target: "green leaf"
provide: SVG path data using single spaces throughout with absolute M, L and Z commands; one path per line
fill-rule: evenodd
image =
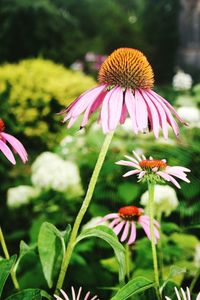
M 171 278 L 175 277 L 180 274 L 186 272 L 186 268 L 182 268 L 178 266 L 173 265 L 173 266 L 170 267 L 170 271 L 169 274 L 168 279 L 173 279 Z
M 115 296 L 110 299 L 113 300 L 123 300 L 127 299 L 132 296 L 137 294 L 143 292 L 148 289 L 154 287 L 155 283 L 143 277 L 137 277 L 130 281 L 119 290 Z
M 42 300 L 42 298 L 51 299 L 53 298 L 47 293 L 46 292 L 39 289 L 33 289 L 29 288 L 31 289 L 26 289 L 16 293 L 6 298 L 5 300 L 38 300 Z
M 18 256 L 14 255 L 13 256 L 9 258 L 11 259 L 4 259 L 0 260 L 0 298 L 3 290 L 3 288 L 8 277 L 12 268 L 13 268 L 15 262 L 17 257 Z
M 119 266 L 119 280 L 120 282 L 124 281 L 125 273 L 126 275 L 125 258 L 125 252 L 124 248 L 118 240 L 117 236 L 115 234 L 111 229 L 106 226 L 101 225 L 96 227 L 85 230 L 77 237 L 76 243 L 80 242 L 83 239 L 91 237 L 97 237 L 102 239 L 108 243 L 113 249 Z
M 138 186 L 138 185 L 127 182 L 123 183 L 121 183 L 118 188 L 118 190 L 117 192 L 120 198 L 120 199 L 124 200 L 125 203 L 132 203 L 137 197 L 139 193 L 140 189 Z
M 44 222 L 41 227 L 40 230 L 38 238 L 38 247 L 39 255 L 41 262 L 44 275 L 50 289 L 53 285 L 53 277 L 55 269 L 55 267 L 59 261 L 60 264 L 65 250 L 65 241 L 67 238 L 69 234 L 70 229 L 71 228 L 67 227 L 66 231 L 59 231 L 55 226 L 50 223 L 46 222 Z

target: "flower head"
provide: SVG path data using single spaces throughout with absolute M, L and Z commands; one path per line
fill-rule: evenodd
M 79 116 L 84 112 L 84 116 L 81 124 L 81 128 L 85 126 L 91 114 L 101 108 L 99 119 L 103 129 L 104 133 L 115 130 L 118 124 L 123 124 L 127 116 L 130 115 L 133 130 L 136 134 L 139 132 L 146 133 L 148 129 L 152 130 L 156 138 L 159 136 L 159 130 L 161 129 L 165 138 L 168 138 L 168 125 L 170 125 L 177 136 L 179 133 L 179 128 L 172 114 L 174 114 L 179 121 L 184 123 L 183 119 L 179 117 L 174 108 L 167 101 L 152 90 L 154 82 L 154 76 L 152 68 L 143 53 L 135 49 L 127 48 L 120 48 L 116 50 L 103 62 L 99 71 L 99 85 L 96 87 L 87 91 L 81 95 L 62 112 L 66 114 L 64 121 L 69 121 L 68 128 L 72 126 Z
M 14 156 L 12 152 L 8 146 L 7 145 L 8 142 L 11 146 L 14 152 L 18 154 L 23 162 L 24 163 L 26 163 L 28 159 L 28 156 L 26 151 L 24 147 L 20 141 L 13 136 L 9 134 L 4 132 L 5 128 L 4 120 L 0 119 L 0 149 L 6 157 L 12 164 L 16 164 L 16 161 Z
M 163 213 L 165 216 L 169 216 L 172 212 L 174 210 L 175 210 L 179 203 L 177 197 L 175 190 L 171 187 L 167 185 L 157 185 L 156 183 L 155 188 L 154 207 L 155 215 L 158 216 L 162 215 Z M 140 203 L 144 206 L 148 207 L 149 199 L 149 194 L 148 190 L 141 196 L 141 200 Z
M 176 287 L 175 286 L 175 291 L 177 298 L 177 300 L 191 300 L 191 298 L 190 291 L 188 287 L 186 289 L 186 293 L 181 287 L 180 291 L 180 293 Z M 200 292 L 197 296 L 196 300 L 200 300 Z M 167 300 L 172 300 L 171 298 L 167 297 L 164 298 Z
M 80 296 L 81 298 L 82 287 L 79 288 L 77 295 L 76 295 L 75 291 L 73 287 L 71 287 L 71 297 L 67 296 L 70 294 L 67 295 L 62 289 L 60 290 L 62 294 L 62 296 L 65 298 L 62 298 L 56 295 L 54 295 L 56 300 L 81 300 Z M 90 294 L 90 292 L 87 292 L 87 293 L 83 299 L 84 300 L 99 300 L 98 296 L 93 296 L 93 298 Z
M 130 245 L 134 243 L 136 239 L 136 225 L 137 223 L 141 225 L 146 234 L 149 239 L 151 239 L 150 228 L 150 221 L 149 216 L 145 215 L 144 214 L 143 209 L 139 208 L 135 206 L 126 206 L 121 208 L 120 208 L 117 213 L 112 213 L 105 216 L 102 219 L 99 223 L 100 223 L 104 222 L 108 220 L 112 220 L 112 221 L 109 226 L 109 227 L 113 229 L 116 234 L 117 235 L 121 235 L 120 241 L 123 242 L 127 241 L 128 245 Z M 159 224 L 155 219 L 154 221 L 154 232 L 156 241 L 156 243 L 159 238 L 160 237 L 158 229 L 160 225 Z
M 116 164 L 121 165 L 132 167 L 136 170 L 133 170 L 129 171 L 122 176 L 125 177 L 137 174 L 138 176 L 139 181 L 149 181 L 153 183 L 166 182 L 164 181 L 171 182 L 178 188 L 180 188 L 179 184 L 174 177 L 176 177 L 188 183 L 190 182 L 185 173 L 186 172 L 190 172 L 190 169 L 180 166 L 168 166 L 166 160 L 164 159 L 161 160 L 153 159 L 153 157 L 149 157 L 148 160 L 143 154 L 141 158 L 133 151 L 134 156 L 133 158 L 129 156 L 124 156 L 130 161 L 122 160 L 116 162 Z

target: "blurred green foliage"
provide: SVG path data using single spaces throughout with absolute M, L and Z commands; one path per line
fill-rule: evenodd
M 115 49 L 121 47 L 127 47 L 138 48 L 148 55 L 148 58 L 155 68 L 156 78 L 162 81 L 170 80 L 170 77 L 173 73 L 176 52 L 178 44 L 178 26 L 179 0 L 136 0 L 132 1 L 112 0 L 83 0 L 79 1 L 75 0 L 17 0 L 0 0 L 0 25 L 1 29 L 0 36 L 0 62 L 8 61 L 15 62 L 21 59 L 40 56 L 68 65 L 72 64 L 75 60 L 83 58 L 86 52 L 91 51 L 96 53 L 109 54 Z
M 0 95 L 1 117 L 5 122 L 6 126 L 6 130 L 12 130 L 13 135 L 23 136 L 29 146 L 37 145 L 37 150 L 48 147 L 53 147 L 58 142 L 62 132 L 59 118 L 57 114 L 74 99 L 85 90 L 95 85 L 95 81 L 91 78 L 81 73 L 69 70 L 48 60 L 39 59 L 23 60 L 18 64 L 6 64 L 0 67 Z

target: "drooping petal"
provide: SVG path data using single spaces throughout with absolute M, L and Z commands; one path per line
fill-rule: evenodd
M 75 290 L 74 289 L 72 285 L 71 289 L 72 293 L 72 300 L 76 300 Z
M 133 167 L 141 170 L 141 167 L 137 164 L 133 162 L 129 161 L 121 160 L 115 163 L 118 165 L 120 165 Z
M 141 217 L 143 221 L 144 220 L 150 222 L 150 220 L 149 216 L 145 215 L 143 215 L 139 218 L 141 219 Z M 157 226 L 159 229 L 160 225 L 159 222 L 154 219 L 153 221 L 155 226 Z
M 26 151 L 24 147 L 20 141 L 13 136 L 4 132 L 1 133 L 1 134 L 9 143 L 18 154 L 24 163 L 27 162 L 28 158 L 27 152 Z
M 152 96 L 148 93 L 149 96 L 151 100 L 154 104 L 157 110 L 158 114 L 160 118 L 160 125 L 163 131 L 163 135 L 166 140 L 168 137 L 168 124 L 166 115 L 165 111 L 160 103 Z
M 63 292 L 65 291 L 61 289 L 60 291 L 64 297 L 66 299 L 64 300 L 69 300 L 69 298 L 65 292 Z
M 169 181 L 170 181 L 170 178 L 168 174 L 164 172 L 160 171 L 159 171 L 155 173 L 164 179 L 164 180 Z
M 129 89 L 127 89 L 125 93 L 125 101 L 128 113 L 129 113 L 130 118 L 132 122 L 133 130 L 137 135 L 138 132 L 138 127 L 136 121 L 136 111 L 135 102 L 135 98 L 131 90 Z
M 16 163 L 15 159 L 13 154 L 7 145 L 1 140 L 0 141 L 0 149 L 6 157 L 11 163 L 15 165 Z
M 168 165 L 167 170 L 171 169 L 169 170 L 178 171 L 187 172 L 191 172 L 191 170 L 187 168 L 180 166 L 171 166 L 169 167 Z
M 168 174 L 176 177 L 183 180 L 184 181 L 188 183 L 190 183 L 190 180 L 186 177 L 187 175 L 183 173 L 173 172 L 168 170 L 167 172 Z
M 175 292 L 178 300 L 181 300 L 181 298 L 178 291 L 176 287 L 175 288 Z
M 96 101 L 91 102 L 88 106 L 84 114 L 84 115 L 83 119 L 81 123 L 81 127 L 84 127 L 88 121 L 89 118 L 92 113 L 93 113 L 99 108 L 103 101 L 105 97 L 105 96 L 108 92 L 109 91 L 103 90 L 100 94 L 95 100 Z
M 102 218 L 98 223 L 100 223 L 101 221 L 101 223 L 106 221 L 110 219 L 117 218 L 118 218 L 118 213 L 111 213 L 107 215 Z
M 122 221 L 113 229 L 116 235 L 118 235 L 121 231 L 125 223 L 125 221 Z
M 126 119 L 127 114 L 127 110 L 125 102 L 123 104 L 122 111 L 120 119 L 120 124 L 124 124 L 124 123 Z
M 76 300 L 80 300 L 81 290 L 82 292 L 82 287 L 80 287 L 78 291 L 77 297 Z
M 109 225 L 109 228 L 115 228 L 113 227 L 121 221 L 121 219 L 120 218 L 116 218 L 118 219 L 114 219 Z
M 174 177 L 169 175 L 170 180 L 177 188 L 181 189 L 181 188 L 179 184 L 175 179 L 176 178 L 172 178 Z
M 138 176 L 139 180 L 140 179 L 148 172 L 144 171 L 143 172 L 142 170 Z
M 121 240 L 119 241 L 124 242 L 126 240 L 129 232 L 130 223 L 127 221 L 125 225 L 123 233 L 121 237 Z
M 151 90 L 147 91 L 152 95 L 153 95 L 156 100 L 160 103 L 164 110 L 166 114 L 167 120 L 170 125 L 172 128 L 176 136 L 180 135 L 179 134 L 179 129 L 178 125 L 173 116 L 170 110 L 163 102 L 158 96 L 158 95 Z
M 145 101 L 147 105 L 148 114 L 150 117 L 150 121 L 152 121 L 152 127 L 155 137 L 158 138 L 159 134 L 159 128 L 160 128 L 158 112 L 157 111 L 147 92 L 144 91 L 146 90 L 141 89 L 139 90 Z
M 150 220 L 146 219 L 148 218 L 143 218 L 143 216 L 141 216 L 138 221 L 138 222 L 143 228 L 145 232 L 149 238 L 150 239 L 151 239 L 150 226 Z M 156 226 L 154 226 L 154 233 L 156 240 L 160 238 L 160 235 L 158 230 Z
M 130 236 L 128 241 L 128 245 L 130 245 L 134 243 L 136 239 L 136 227 L 134 221 L 132 221 L 131 224 L 131 231 Z
M 111 97 L 110 97 L 108 105 L 109 109 L 109 121 L 108 119 L 109 126 L 109 130 L 111 131 L 115 129 L 119 123 L 122 112 L 123 100 L 123 92 L 121 88 L 119 87 L 117 87 L 113 89 L 113 92 Z
M 144 171 L 138 170 L 131 170 L 133 171 L 129 171 L 124 174 L 123 177 L 126 177 L 140 173 L 140 174 Z M 140 175 L 139 174 L 139 176 L 140 176 Z
M 108 92 L 107 93 L 104 99 L 101 110 L 100 117 L 100 121 L 102 125 L 102 128 L 104 133 L 108 133 L 109 131 L 109 119 L 110 115 L 109 108 L 109 102 L 111 97 L 115 90 L 115 88 L 110 91 Z
M 147 106 L 143 98 L 137 89 L 135 90 L 135 94 L 136 112 L 136 122 L 140 131 L 143 132 L 145 132 L 148 126 L 148 117 Z

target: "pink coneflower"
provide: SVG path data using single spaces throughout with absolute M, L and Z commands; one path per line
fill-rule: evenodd
M 112 221 L 108 227 L 113 228 L 113 229 L 116 235 L 121 235 L 120 241 L 123 242 L 127 241 L 127 244 L 130 245 L 134 243 L 136 239 L 136 223 L 140 224 L 145 232 L 148 238 L 151 240 L 150 226 L 150 221 L 149 216 L 145 215 L 144 216 L 143 209 L 142 209 L 135 206 L 127 206 L 120 208 L 117 213 L 112 213 L 105 216 L 102 219 L 99 223 L 100 223 L 104 222 L 108 220 L 112 220 Z M 158 229 L 160 225 L 159 224 L 155 219 L 154 222 L 154 231 L 156 243 L 159 238 L 159 233 Z
M 23 162 L 23 163 L 27 162 L 28 158 L 27 152 L 26 151 L 24 147 L 18 139 L 17 139 L 13 136 L 4 132 L 5 127 L 2 119 L 0 119 L 0 149 L 6 157 L 12 164 L 16 164 L 16 162 L 13 154 L 9 147 L 7 146 L 7 142 L 11 145 L 14 151 L 15 152 L 19 155 Z
M 54 295 L 57 300 L 80 300 L 83 299 L 79 297 L 81 297 L 82 287 L 79 288 L 77 295 L 76 295 L 75 291 L 73 287 L 71 287 L 71 296 L 69 297 L 62 289 L 60 290 L 64 298 L 62 298 L 56 295 Z M 99 300 L 98 296 L 96 296 L 96 295 L 91 298 L 90 292 L 87 292 L 83 300 Z
M 186 124 L 182 118 L 178 115 L 173 107 L 163 98 L 152 90 L 154 83 L 154 76 L 152 68 L 143 53 L 135 49 L 127 48 L 119 48 L 112 53 L 102 64 L 98 76 L 99 82 L 98 86 L 89 90 L 82 94 L 63 111 L 66 115 L 63 122 L 68 121 L 68 129 L 72 126 L 79 116 L 84 112 L 83 121 L 82 119 L 81 127 L 85 126 L 91 114 L 100 109 L 99 120 L 105 133 L 115 130 L 119 123 L 124 124 L 127 115 L 131 117 L 133 131 L 137 134 L 139 131 L 145 133 L 149 127 L 153 131 L 156 138 L 159 136 L 159 130 L 161 129 L 165 138 L 168 138 L 168 124 L 172 127 L 174 132 L 178 137 L 179 131 L 178 126 L 172 114 L 182 123 Z
M 190 182 L 187 176 L 188 175 L 183 172 L 190 172 L 190 169 L 180 166 L 168 166 L 166 161 L 165 159 L 159 160 L 154 159 L 150 156 L 148 160 L 143 154 L 141 158 L 133 151 L 134 157 L 135 158 L 133 158 L 129 156 L 124 156 L 130 161 L 122 160 L 116 162 L 116 164 L 121 165 L 128 166 L 134 168 L 135 170 L 128 171 L 128 172 L 123 175 L 123 177 L 125 177 L 133 175 L 138 175 L 138 179 L 141 180 L 147 180 L 154 183 L 162 182 L 164 180 L 170 182 L 172 182 L 177 188 L 181 188 L 179 184 L 174 177 L 176 177 L 188 183 Z
M 190 291 L 188 287 L 186 289 L 186 293 L 181 287 L 180 291 L 181 291 L 180 293 L 176 287 L 175 286 L 175 291 L 177 298 L 177 300 L 191 300 L 191 298 Z M 196 300 L 200 300 L 200 292 L 197 296 Z M 172 300 L 171 298 L 167 297 L 164 298 L 167 300 Z

